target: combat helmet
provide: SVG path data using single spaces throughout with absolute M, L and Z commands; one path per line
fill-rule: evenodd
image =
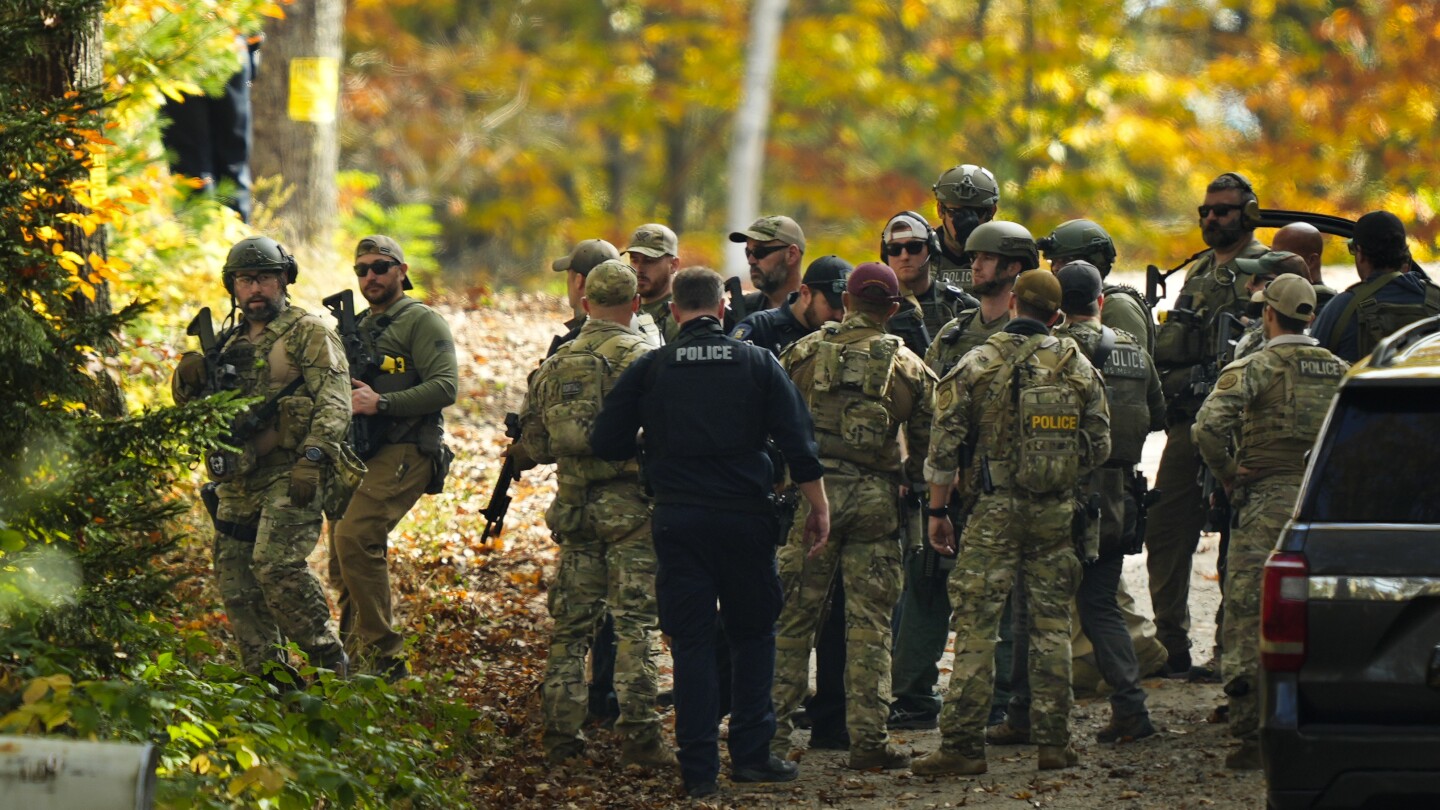
M 1087 219 L 1074 219 L 1061 224 L 1048 236 L 1037 241 L 1038 246 L 1048 260 L 1067 261 L 1077 259 L 1083 259 L 1095 265 L 1103 276 L 1109 273 L 1116 257 L 1116 251 L 1112 240 L 1107 233 L 1099 224 Z
M 999 205 L 999 191 L 998 184 L 993 174 L 986 168 L 971 164 L 960 164 L 943 172 L 932 187 L 938 201 L 946 205 L 984 208 Z
M 964 248 L 967 253 L 983 252 L 1021 259 L 1023 270 L 1039 268 L 1039 256 L 1035 241 L 1029 231 L 1018 223 L 996 220 L 979 225 L 970 235 L 966 241 Z
M 222 279 L 228 291 L 233 288 L 233 277 L 238 271 L 245 270 L 280 272 L 286 273 L 286 283 L 294 283 L 298 275 L 298 269 L 295 259 L 277 242 L 269 237 L 253 236 L 241 240 L 234 245 L 229 252 L 222 272 Z

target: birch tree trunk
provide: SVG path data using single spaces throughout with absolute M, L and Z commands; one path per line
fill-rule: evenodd
M 736 115 L 728 169 L 729 195 L 727 218 L 730 231 L 746 228 L 757 217 L 760 201 L 760 182 L 763 175 L 764 151 L 770 114 L 771 91 L 777 60 L 778 44 L 788 0 L 756 0 L 751 15 L 745 76 L 740 104 Z M 726 242 L 725 275 L 748 278 L 748 265 L 744 258 L 743 246 Z

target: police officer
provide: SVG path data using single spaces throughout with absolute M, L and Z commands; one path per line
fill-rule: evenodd
M 922 544 L 907 554 L 893 668 L 892 687 L 895 701 L 890 718 L 891 729 L 935 729 L 941 708 L 936 689 L 939 677 L 939 664 L 947 640 L 951 608 L 946 584 L 951 568 L 934 549 Z M 1038 267 L 1038 253 L 1029 232 L 1017 223 L 993 220 L 973 229 L 964 248 L 972 260 L 972 290 L 979 298 L 978 306 L 967 308 L 943 326 L 924 356 L 927 365 L 937 377 L 943 377 L 969 352 L 1000 332 L 1011 319 L 1011 291 L 1015 278 L 1023 271 Z M 999 713 L 1009 696 L 1007 687 L 1011 665 L 1009 655 L 1009 618 L 1002 618 L 1002 642 L 997 651 Z
M 620 714 L 616 727 L 622 741 L 622 761 L 648 767 L 673 766 L 676 758 L 662 742 L 654 705 L 657 673 L 653 659 L 657 621 L 653 586 L 656 564 L 650 541 L 650 508 L 634 462 L 610 463 L 592 456 L 587 435 L 607 393 L 623 370 L 652 347 L 628 328 L 639 305 L 636 272 L 618 260 L 606 260 L 588 272 L 582 305 L 589 316 L 576 339 L 564 345 L 534 373 L 521 413 L 522 439 L 530 456 L 541 463 L 557 463 L 558 492 L 545 517 L 561 553 L 556 579 L 549 589 L 549 609 L 554 623 L 542 694 L 547 759 L 557 764 L 582 756 L 588 696 L 585 681 L 585 657 L 594 626 L 608 605 L 618 643 L 614 678 Z
M 1319 230 L 1309 223 L 1295 222 L 1278 229 L 1271 238 L 1271 246 L 1273 250 L 1291 252 L 1301 257 L 1306 266 L 1305 276 L 1311 281 L 1317 296 L 1317 315 L 1338 292 L 1324 283 L 1322 273 L 1323 237 Z
M 1267 342 L 1261 351 L 1227 365 L 1197 415 L 1193 438 L 1208 465 L 1230 494 L 1237 513 L 1227 559 L 1222 670 L 1229 703 L 1229 732 L 1242 743 L 1226 759 L 1227 768 L 1256 770 L 1260 767 L 1258 677 L 1260 590 L 1263 566 L 1295 504 L 1305 465 L 1305 455 L 1317 436 L 1347 364 L 1302 333 L 1314 314 L 1317 299 L 1308 278 L 1284 273 L 1254 297 L 1264 303 L 1263 321 Z M 1232 450 L 1232 438 L 1239 434 L 1239 444 Z
M 944 555 L 959 554 L 949 585 L 954 608 L 955 662 L 940 721 L 942 740 L 940 749 L 912 763 L 914 773 L 926 775 L 985 773 L 984 726 L 991 699 L 994 640 L 1005 596 L 1019 578 L 1032 614 L 1029 643 L 1039 656 L 1031 661 L 1030 674 L 1034 700 L 1032 735 L 1039 748 L 1040 770 L 1073 767 L 1079 760 L 1070 742 L 1071 674 L 1071 604 L 1081 571 L 1071 535 L 1074 483 L 1107 460 L 1110 450 L 1109 421 L 1103 386 L 1093 366 L 1073 342 L 1049 335 L 1061 303 L 1060 284 L 1051 272 L 1030 270 L 1017 277 L 1012 294 L 1013 319 L 1003 331 L 972 352 L 939 384 L 926 473 L 929 486 L 930 543 Z M 960 468 L 961 447 L 973 436 L 975 459 L 969 474 L 978 497 L 959 544 L 946 509 Z
M 696 798 L 715 794 L 719 766 L 715 650 L 716 599 L 730 644 L 733 670 L 733 698 L 728 742 L 734 782 L 793 781 L 799 768 L 769 754 L 775 723 L 770 697 L 774 672 L 775 626 L 782 600 L 773 547 L 779 530 L 770 497 L 775 474 L 764 444 L 769 437 L 777 444 L 811 509 L 805 521 L 805 541 L 815 554 L 823 550 L 829 530 L 829 512 L 810 418 L 801 397 L 770 353 L 723 335 L 722 279 L 707 268 L 685 268 L 675 277 L 672 310 L 681 328 L 676 340 L 636 361 L 622 375 L 606 399 L 590 438 L 596 457 L 621 462 L 637 455 L 637 431 L 644 429 L 645 470 L 656 500 L 651 529 L 658 562 L 656 585 L 661 629 L 670 636 L 675 673 L 676 729 L 680 768 L 687 792 Z
M 833 254 L 813 260 L 807 268 L 799 290 L 791 293 L 785 305 L 752 313 L 731 331 L 731 336 L 769 350 L 778 355 L 792 344 L 830 321 L 837 321 L 844 315 L 842 296 L 847 278 L 853 268 L 850 263 Z M 844 750 L 850 748 L 850 737 L 846 727 L 844 587 L 837 576 L 831 586 L 830 608 L 816 638 L 816 691 L 805 703 L 803 719 L 811 729 L 810 748 Z
M 671 316 L 670 307 L 672 280 L 679 267 L 678 238 L 673 230 L 663 224 L 651 223 L 636 228 L 625 251 L 638 276 L 642 312 L 652 318 L 665 340 L 673 339 L 679 329 Z
M 1311 333 L 1325 347 L 1348 362 L 1355 362 L 1370 353 L 1380 340 L 1409 323 L 1440 313 L 1440 288 L 1429 282 L 1422 273 L 1410 272 L 1411 260 L 1403 224 L 1395 215 L 1383 210 L 1364 214 L 1356 223 L 1349 245 L 1360 281 L 1335 296 L 1315 323 Z
M 817 330 L 826 322 L 839 320 L 843 313 L 841 297 L 845 288 L 845 281 L 852 269 L 850 263 L 834 254 L 814 259 L 807 268 L 798 290 L 790 293 L 782 306 L 750 313 L 730 331 L 730 336 L 769 350 L 777 356 L 786 348 L 803 337 Z
M 781 215 L 761 216 L 747 228 L 729 234 L 729 241 L 745 244 L 745 255 L 750 267 L 751 281 L 756 291 L 743 296 L 747 314 L 781 306 L 801 284 L 801 270 L 806 243 L 803 231 L 794 219 Z
M 994 219 L 998 208 L 999 190 L 996 178 L 988 169 L 974 164 L 961 164 L 952 167 L 941 174 L 932 188 L 936 199 L 937 213 L 943 223 L 939 229 L 939 249 L 931 255 L 931 274 L 938 282 L 957 286 L 965 292 L 980 295 L 973 288 L 970 259 L 965 248 L 970 235 L 977 227 Z
M 1098 224 L 1090 220 L 1078 219 L 1062 223 L 1048 236 L 1038 240 L 1038 246 L 1051 265 L 1052 271 L 1058 271 L 1072 261 L 1085 260 L 1100 272 L 1102 280 L 1109 278 L 1117 254 L 1113 242 L 1106 231 Z M 1146 353 L 1153 353 L 1155 326 L 1151 312 L 1141 292 L 1129 286 L 1111 283 L 1103 286 L 1102 291 L 1106 304 L 1101 313 L 1102 324 L 1134 336 Z
M 282 647 L 286 640 L 296 643 L 314 665 L 345 674 L 348 664 L 341 643 L 329 626 L 329 609 L 321 584 L 305 562 L 320 533 L 324 511 L 335 517 L 362 469 L 344 443 L 351 417 L 350 377 L 339 339 L 319 318 L 288 302 L 287 287 L 297 279 L 296 261 L 280 244 L 266 237 L 249 237 L 235 244 L 228 254 L 221 279 L 244 320 L 220 336 L 213 360 L 241 396 L 265 398 L 250 415 L 263 418 L 234 437 L 242 452 L 213 454 L 206 459 L 207 472 L 217 484 L 218 508 L 212 515 L 216 530 L 214 562 L 220 592 L 247 671 L 268 676 L 266 663 L 285 665 Z M 209 394 L 204 367 L 212 361 L 189 352 L 177 369 L 174 387 L 177 403 Z
M 1307 277 L 1307 269 L 1303 259 L 1295 254 L 1278 250 L 1271 250 L 1255 258 L 1236 258 L 1235 263 L 1237 272 L 1245 277 L 1247 295 L 1251 295 L 1263 289 L 1283 272 Z M 1262 316 L 1263 304 L 1253 302 L 1247 305 L 1245 316 L 1240 319 L 1244 324 L 1244 332 L 1234 340 L 1234 349 L 1230 358 L 1221 358 L 1229 361 L 1246 356 L 1262 348 L 1265 340 Z
M 1066 323 L 1053 331 L 1056 337 L 1074 339 L 1103 376 L 1110 416 L 1112 451 L 1108 461 L 1082 481 L 1082 499 L 1098 498 L 1099 513 L 1087 519 L 1100 522 L 1086 534 L 1097 542 L 1083 571 L 1076 600 L 1081 627 L 1092 644 L 1097 668 L 1110 688 L 1111 720 L 1097 735 L 1098 742 L 1141 739 L 1156 734 L 1146 706 L 1135 649 L 1117 598 L 1125 554 L 1138 550 L 1138 539 L 1134 536 L 1137 504 L 1134 497 L 1136 470 L 1148 432 L 1164 428 L 1164 398 L 1152 361 L 1135 336 L 1102 324 L 1103 310 L 1111 301 L 1103 296 L 1100 270 L 1084 260 L 1073 260 L 1057 271 Z M 1006 722 L 987 730 L 987 741 L 993 744 L 1022 744 L 1030 741 L 1030 695 L 1028 685 L 1028 646 L 1016 645 L 1011 683 L 1013 693 Z M 1027 617 L 1022 616 L 1016 623 L 1024 627 Z
M 352 368 L 352 387 L 351 399 L 354 418 L 366 420 L 372 444 L 359 450 L 369 469 L 340 521 L 330 525 L 329 581 L 340 607 L 339 633 L 354 666 L 391 679 L 404 675 L 403 636 L 393 629 L 392 599 L 387 562 L 388 535 L 425 491 L 437 491 L 449 466 L 448 449 L 443 446 L 443 409 L 455 402 L 459 377 L 454 342 L 448 324 L 438 313 L 403 293 L 412 288 L 401 246 L 391 237 L 376 234 L 357 242 L 354 268 L 369 308 L 355 319 L 359 338 L 377 367 L 367 370 Z
M 1220 174 L 1207 187 L 1198 222 L 1207 248 L 1185 264 L 1185 281 L 1173 308 L 1157 330 L 1154 356 L 1167 400 L 1167 440 L 1159 464 L 1156 486 L 1162 493 L 1152 512 L 1145 541 L 1150 591 L 1158 637 L 1168 651 L 1167 669 L 1171 675 L 1189 675 L 1191 668 L 1188 604 L 1193 558 L 1207 513 L 1198 479 L 1200 462 L 1191 438 L 1191 425 L 1210 384 L 1203 370 L 1216 364 L 1216 336 L 1226 315 L 1240 317 L 1249 299 L 1243 276 L 1236 271 L 1235 258 L 1260 256 L 1268 249 L 1252 236 L 1258 221 L 1258 200 L 1250 182 L 1237 173 Z
M 923 480 L 923 448 L 928 447 L 934 379 L 920 358 L 905 348 L 898 337 L 884 333 L 885 321 L 898 310 L 901 291 L 893 270 L 872 261 L 859 266 L 848 278 L 843 323 L 831 323 L 790 347 L 780 360 L 810 407 L 830 497 L 840 506 L 832 518 L 831 537 L 824 552 L 811 559 L 798 522 L 779 558 L 786 595 L 778 632 L 775 695 L 778 728 L 770 750 L 783 758 L 790 750 L 791 716 L 807 689 L 811 648 L 837 568 L 847 596 L 844 606 L 847 649 L 847 723 L 851 739 L 848 767 L 858 770 L 904 768 L 910 757 L 890 745 L 886 727 L 889 701 L 891 615 L 900 586 L 901 542 L 896 499 L 903 482 Z M 902 424 L 909 453 L 902 463 L 899 433 Z
M 913 352 L 922 357 L 942 326 L 956 316 L 958 312 L 978 303 L 958 287 L 935 279 L 932 275 L 932 256 L 940 251 L 940 237 L 922 217 L 906 210 L 893 216 L 882 231 L 881 246 L 881 260 L 893 270 L 903 288 L 899 313 L 889 321 L 888 331 L 903 338 Z
M 607 260 L 619 260 L 622 256 L 612 243 L 602 239 L 588 239 L 578 242 L 569 255 L 555 259 L 551 265 L 553 271 L 566 273 L 566 296 L 573 313 L 573 317 L 565 322 L 566 332 L 554 338 L 545 357 L 552 356 L 558 348 L 576 337 L 586 317 L 582 302 L 587 274 L 598 264 Z

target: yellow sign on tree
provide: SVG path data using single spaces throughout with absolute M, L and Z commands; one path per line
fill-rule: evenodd
M 292 121 L 314 123 L 331 123 L 335 121 L 338 102 L 339 78 L 339 61 L 332 57 L 295 57 L 290 60 L 289 79 L 288 116 Z

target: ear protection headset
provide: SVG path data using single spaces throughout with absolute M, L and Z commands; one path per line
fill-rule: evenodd
M 888 265 L 886 252 L 885 231 L 888 230 L 890 224 L 897 216 L 908 216 L 923 224 L 925 228 L 925 241 L 930 255 L 938 255 L 941 248 L 938 232 L 930 225 L 925 217 L 911 210 L 903 210 L 889 218 L 881 231 L 879 249 L 879 262 Z
M 1231 171 L 1220 174 L 1216 179 L 1228 177 L 1236 181 L 1243 192 L 1245 198 L 1241 214 L 1242 224 L 1250 228 L 1258 227 L 1261 223 L 1261 218 L 1259 210 L 1258 198 L 1251 184 L 1246 177 L 1236 172 Z

